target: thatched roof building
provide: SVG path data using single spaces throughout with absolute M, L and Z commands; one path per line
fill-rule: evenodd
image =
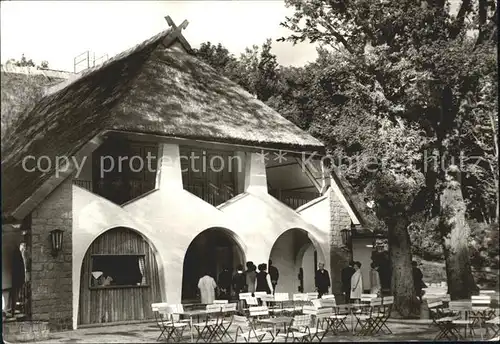
M 85 71 L 81 74 L 48 90 L 45 96 L 28 111 L 21 114 L 12 125 L 10 134 L 5 137 L 2 161 L 3 184 L 2 195 L 4 216 L 12 212 L 44 183 L 52 173 L 29 172 L 23 171 L 22 160 L 26 155 L 47 156 L 54 162 L 56 156 L 72 156 L 97 134 L 109 131 L 136 132 L 172 137 L 208 140 L 218 142 L 303 151 L 324 151 L 323 144 L 284 118 L 236 84 L 220 75 L 212 68 L 194 57 L 178 29 L 172 29 L 159 34 L 97 67 Z M 177 41 L 181 43 L 185 49 L 175 48 L 172 44 Z

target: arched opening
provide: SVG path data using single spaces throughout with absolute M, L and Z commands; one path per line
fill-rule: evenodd
M 318 262 L 324 262 L 324 257 L 321 251 L 313 242 L 305 230 L 294 228 L 287 231 L 280 235 L 274 244 L 271 252 L 270 259 L 279 272 L 279 278 L 277 288 L 277 292 L 297 293 L 298 292 L 311 292 L 315 290 L 314 276 Z
M 229 230 L 221 228 L 211 228 L 202 232 L 196 236 L 189 246 L 184 257 L 182 291 L 182 303 L 196 303 L 200 301 L 197 295 L 197 287 L 199 279 L 207 272 L 218 282 L 219 274 L 223 271 L 224 267 L 228 268 L 231 275 L 235 272 L 238 265 L 245 263 L 245 258 L 243 250 L 236 240 L 233 234 Z
M 154 316 L 151 310 L 151 303 L 160 302 L 161 298 L 158 267 L 153 249 L 142 235 L 131 229 L 123 227 L 116 227 L 105 232 L 94 240 L 87 251 L 83 260 L 81 273 L 78 324 L 89 324 L 136 320 L 152 319 Z

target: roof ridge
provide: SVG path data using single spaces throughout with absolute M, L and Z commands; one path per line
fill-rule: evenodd
M 157 43 L 161 40 L 168 36 L 170 33 L 175 32 L 169 28 L 130 48 L 121 52 L 109 59 L 105 61 L 101 64 L 85 70 L 72 76 L 65 81 L 53 86 L 48 88 L 45 93 L 45 97 L 46 96 L 52 95 L 62 90 L 76 82 L 85 78 L 114 63 L 126 58 L 131 55 L 146 48 L 153 44 Z

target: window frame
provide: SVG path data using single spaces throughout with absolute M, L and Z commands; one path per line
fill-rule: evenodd
M 145 253 L 129 253 L 125 254 L 90 254 L 89 275 L 88 286 L 90 290 L 94 290 L 117 289 L 140 288 L 146 288 L 150 287 L 150 283 L 149 283 L 147 271 L 148 271 L 148 266 L 146 257 Z M 125 256 L 144 257 L 144 269 L 146 277 L 146 283 L 140 285 L 134 284 L 136 285 L 120 285 L 98 286 L 92 286 L 92 277 L 93 279 L 92 273 L 93 269 L 94 257 L 102 257 L 105 256 Z

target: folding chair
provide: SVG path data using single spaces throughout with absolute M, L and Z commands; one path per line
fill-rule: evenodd
M 311 342 L 311 332 L 310 328 L 311 322 L 311 315 L 308 314 L 304 315 L 298 315 L 294 316 L 292 321 L 286 329 L 285 333 L 279 333 L 276 335 L 282 338 L 285 337 L 285 342 L 288 342 L 288 338 L 292 338 L 292 342 Z
M 496 317 L 490 320 L 486 321 L 485 325 L 488 329 L 488 327 L 492 327 L 493 331 L 491 338 L 492 339 L 498 336 L 500 331 L 500 317 L 498 316 L 496 316 Z
M 394 302 L 394 296 L 387 296 L 382 298 L 382 303 L 378 310 L 376 314 L 371 313 L 374 320 L 373 329 L 372 334 L 376 334 L 384 328 L 387 330 L 388 334 L 392 334 L 392 331 L 388 328 L 386 323 L 390 316 Z
M 485 327 L 486 329 L 486 335 L 490 334 L 489 333 L 489 329 L 485 326 L 485 322 L 491 319 L 494 315 L 494 310 L 490 308 L 491 302 L 491 297 L 487 294 L 482 294 L 484 295 L 472 296 L 471 299 L 472 307 L 472 311 L 469 318 L 473 321 L 472 326 L 479 326 L 482 339 L 483 339 L 482 328 Z
M 163 336 L 167 342 L 171 339 L 179 343 L 182 339 L 183 331 L 189 324 L 184 322 L 175 321 L 173 317 L 176 310 L 174 306 L 169 305 L 165 303 L 152 303 L 152 309 L 155 315 L 155 319 L 161 331 L 157 341 Z
M 326 334 L 327 331 L 323 329 L 324 322 L 328 320 L 329 316 L 333 313 L 333 308 L 317 308 L 314 306 L 308 305 L 303 306 L 303 315 L 309 315 L 313 317 L 314 326 L 309 328 L 310 337 L 308 339 L 312 342 L 316 337 L 320 343 Z
M 249 316 L 253 325 L 257 330 L 257 328 L 255 324 L 258 320 L 265 319 L 269 319 L 270 317 L 269 310 L 267 306 L 255 306 L 249 308 Z M 270 334 L 272 337 L 272 341 L 274 341 L 273 328 L 269 328 L 269 327 L 264 328 L 262 324 L 258 330 L 263 331 Z
M 454 316 L 450 316 L 444 308 L 443 302 L 439 299 L 431 300 L 426 300 L 430 318 L 432 321 L 432 325 L 435 325 L 439 331 L 434 340 L 436 341 L 444 338 L 445 337 L 449 340 L 453 340 L 454 337 L 452 320 L 457 318 Z
M 197 331 L 198 335 L 196 342 L 198 342 L 201 340 L 208 342 L 213 338 L 220 323 L 221 313 L 221 308 L 222 308 L 220 304 L 210 304 L 206 306 L 206 313 L 205 320 L 199 323 L 194 323 L 193 326 Z
M 229 302 L 228 300 L 224 299 L 218 299 L 220 300 L 215 300 L 214 299 L 213 304 L 219 304 L 223 305 L 224 304 L 228 304 Z
M 303 306 L 308 303 L 309 298 L 307 294 L 303 293 L 298 293 L 300 294 L 293 294 L 292 299 L 293 299 L 294 309 L 295 312 L 299 312 L 301 311 Z
M 271 300 L 275 303 L 271 309 L 270 307 L 270 311 L 274 313 L 282 313 L 287 311 L 285 309 L 284 311 L 283 303 L 287 301 L 289 301 L 289 297 L 288 293 L 275 293 L 273 296 L 273 300 Z
M 358 325 L 362 326 L 358 334 L 359 336 L 371 334 L 373 333 L 375 323 L 377 318 L 381 317 L 379 310 L 382 304 L 382 298 L 373 298 L 367 306 L 361 308 L 361 314 L 355 314 L 356 320 L 356 324 L 355 329 Z
M 472 337 L 475 333 L 472 325 L 474 321 L 469 317 L 472 310 L 472 302 L 466 301 L 467 302 L 459 301 L 450 301 L 449 306 L 450 311 L 456 312 L 459 318 L 452 320 L 452 324 L 455 328 L 456 340 L 461 339 L 465 339 L 467 336 L 468 331 Z M 464 336 L 461 336 L 460 331 L 460 327 L 464 327 Z
M 244 306 L 242 310 L 242 313 L 246 313 L 248 314 L 249 307 L 254 306 L 258 306 L 258 301 L 256 297 L 251 296 L 251 293 L 240 293 L 238 298 L 244 302 Z
M 232 325 L 237 327 L 235 337 L 235 344 L 238 339 L 238 335 L 244 338 L 245 342 L 252 342 L 255 340 L 260 343 L 268 332 L 260 330 L 255 329 L 252 322 L 248 318 L 244 316 L 234 315 L 232 321 Z
M 214 336 L 212 336 L 212 340 L 216 337 L 222 342 L 227 335 L 231 341 L 233 340 L 228 331 L 232 324 L 234 315 L 237 310 L 237 303 L 228 303 L 226 304 L 222 304 L 221 316 L 217 326 L 214 331 Z
M 320 298 L 319 297 L 319 293 L 317 292 L 308 292 L 307 294 L 308 300 L 312 300 Z

